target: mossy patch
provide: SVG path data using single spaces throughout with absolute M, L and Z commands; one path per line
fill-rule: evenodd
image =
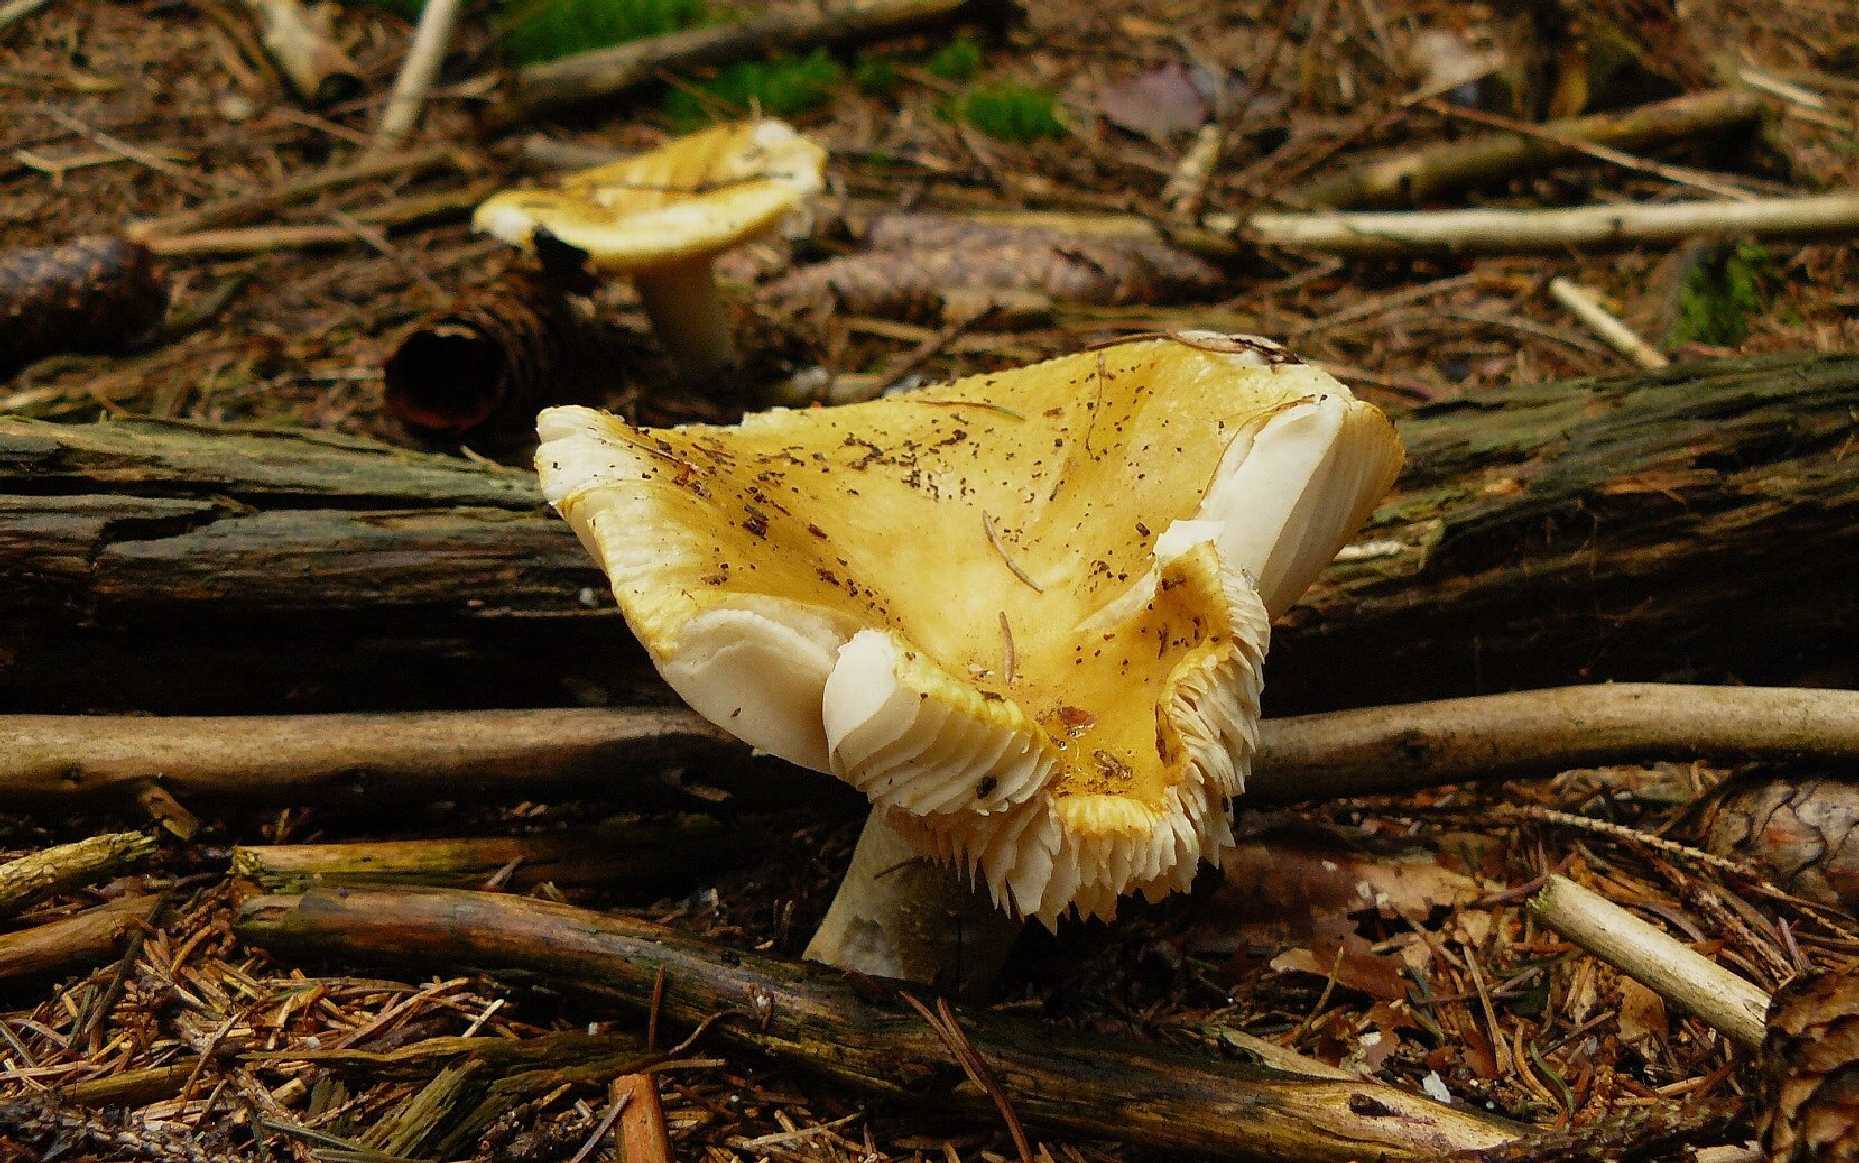
M 698 128 L 713 120 L 712 108 L 729 117 L 743 116 L 755 109 L 774 117 L 791 117 L 821 106 L 844 77 L 844 70 L 823 47 L 803 57 L 778 56 L 764 61 L 740 61 L 724 69 L 713 79 L 695 87 L 712 99 L 707 101 L 687 89 L 673 89 L 666 97 L 663 109 L 676 130 L 684 131 Z
M 521 62 L 536 62 L 676 31 L 702 23 L 709 17 L 705 0 L 513 0 L 503 8 L 504 49 L 512 59 Z M 421 0 L 390 0 L 394 5 L 410 4 L 417 10 Z
M 1064 126 L 1059 118 L 1056 94 L 1047 89 L 1015 83 L 1001 83 L 976 87 L 955 102 L 954 111 L 962 120 L 988 136 L 1004 141 L 1021 143 L 1064 135 Z
M 932 75 L 945 80 L 959 82 L 971 80 L 979 73 L 982 66 L 983 56 L 980 44 L 970 35 L 963 33 L 937 49 L 926 61 L 924 67 Z
M 1720 346 L 1735 346 L 1747 338 L 1752 318 L 1760 315 L 1766 306 L 1773 277 L 1773 264 L 1769 252 L 1757 243 L 1745 241 L 1703 256 L 1689 271 L 1678 293 L 1676 314 L 1670 338 L 1673 343 L 1694 342 Z

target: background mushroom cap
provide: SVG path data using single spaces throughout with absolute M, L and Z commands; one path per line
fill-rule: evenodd
M 821 188 L 825 151 L 778 120 L 721 125 L 675 140 L 658 149 L 597 168 L 571 174 L 556 187 L 502 191 L 477 207 L 474 227 L 523 248 L 532 248 L 538 228 L 565 244 L 587 253 L 594 268 L 618 272 L 650 269 L 704 257 L 772 228 L 805 197 Z
M 923 850 L 976 868 L 1004 904 L 1051 921 L 1067 906 L 1108 914 L 1122 891 L 1179 889 L 1228 843 L 1225 799 L 1239 790 L 1249 763 L 1270 616 L 1287 607 L 1366 515 L 1399 466 L 1399 443 L 1385 418 L 1326 375 L 1262 341 L 1196 334 L 1138 341 L 858 406 L 751 416 L 739 427 L 642 430 L 584 408 L 545 411 L 538 460 L 545 491 L 609 573 L 623 612 L 673 687 L 700 712 L 752 744 L 858 785 Z

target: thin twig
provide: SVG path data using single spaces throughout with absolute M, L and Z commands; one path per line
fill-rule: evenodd
M 373 148 L 382 151 L 392 150 L 414 127 L 427 94 L 440 68 L 460 10 L 460 0 L 425 0 L 409 51 L 383 113 Z
M 1024 1129 L 1006 1093 L 986 1062 L 975 1049 L 945 999 L 939 997 L 934 1013 L 922 1002 L 906 991 L 900 991 L 898 996 L 921 1016 L 944 1045 L 972 1083 L 989 1096 L 999 1111 L 1013 1141 L 1022 1163 L 1034 1163 L 1034 1154 Z
M 1604 308 L 1592 294 L 1566 277 L 1558 276 L 1548 284 L 1550 295 L 1611 347 L 1641 367 L 1650 370 L 1658 370 L 1669 366 L 1670 360 L 1654 348 Z

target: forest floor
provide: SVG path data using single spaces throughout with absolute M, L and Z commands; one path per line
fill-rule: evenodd
M 1545 930 L 1522 906 L 1529 889 L 1559 871 L 1652 916 L 1762 987 L 1859 956 L 1859 921 L 1794 896 L 1744 864 L 1697 856 L 1707 794 L 1731 772 L 1660 763 L 1266 813 L 1240 811 L 1241 847 L 1191 895 L 1023 940 L 998 1004 L 1103 1032 L 1231 1050 L 1221 1031 L 1238 1029 L 1380 1080 L 1550 1127 L 1581 1130 L 1648 1107 L 1687 1104 L 1703 1143 L 1748 1139 L 1751 1076 L 1726 1040 Z M 1024 22 L 981 43 L 976 78 L 950 79 L 926 68 L 948 32 L 886 44 L 898 77 L 888 94 L 845 78 L 792 122 L 831 150 L 824 223 L 855 202 L 950 210 L 1031 209 L 1169 218 L 1162 192 L 1201 123 L 1222 105 L 1226 150 L 1203 196 L 1210 211 L 1272 206 L 1301 181 L 1370 156 L 1489 131 L 1423 100 L 1425 32 L 1489 41 L 1482 8 L 1432 0 L 1307 0 L 1285 3 L 1030 3 Z M 246 888 L 226 875 L 230 845 L 550 830 L 616 806 L 550 802 L 501 807 L 438 803 L 385 820 L 306 809 L 215 816 L 191 842 L 169 841 L 137 877 L 38 905 L 19 928 L 157 887 L 174 902 L 128 956 L 78 976 L 0 986 L 0 1102 L 210 1052 L 185 1085 L 134 1100 L 135 1126 L 224 1130 L 213 1158 L 390 1159 L 369 1129 L 392 1125 L 432 1080 L 294 1062 L 283 1050 L 340 1046 L 382 1053 L 465 1031 L 522 1040 L 555 1030 L 634 1031 L 639 1022 L 588 1002 L 480 977 L 283 960 L 239 941 L 229 921 Z M 1015 330 L 841 313 L 799 319 L 744 291 L 742 328 L 770 337 L 769 375 L 918 373 L 933 380 L 1030 361 L 1120 334 L 1207 326 L 1277 337 L 1389 410 L 1495 386 L 1633 369 L 1546 293 L 1553 276 L 1572 277 L 1670 356 L 1859 349 L 1859 254 L 1850 244 L 1765 242 L 1604 253 L 1360 261 L 1259 249 L 1220 263 L 1220 289 L 1198 301 L 1056 309 Z M 525 261 L 468 228 L 469 205 L 489 189 L 535 179 L 539 158 L 628 152 L 664 141 L 672 126 L 661 91 L 648 91 L 487 136 L 477 122 L 500 58 L 489 20 L 468 16 L 409 152 L 443 144 L 452 157 L 267 212 L 260 223 L 346 226 L 352 240 L 162 260 L 187 328 L 129 356 L 55 356 L 0 384 L 0 413 L 75 421 L 118 415 L 305 426 L 417 444 L 382 408 L 382 362 L 410 323 Z M 363 96 L 310 113 L 281 87 L 239 14 L 217 0 L 55 0 L 0 31 L 0 234 L 9 246 L 50 245 L 247 193 L 358 157 L 405 51 L 410 24 L 382 7 L 340 8 L 333 28 L 359 68 Z M 1683 35 L 1782 85 L 1762 134 L 1678 144 L 1647 156 L 1745 196 L 1859 187 L 1859 10 L 1838 0 L 1686 4 Z M 1003 1159 L 1014 1153 L 1005 1130 L 853 1095 L 791 1069 L 697 1045 L 704 1062 L 660 1076 L 680 1158 Z M 828 818 L 762 814 L 736 820 L 731 867 L 653 902 L 623 890 L 573 890 L 568 899 L 689 928 L 720 943 L 798 956 L 848 856 L 859 819 L 845 811 Z M 1704 198 L 1693 182 L 1592 159 L 1435 201 L 1437 205 L 1537 207 Z M 479 1159 L 573 1158 L 609 1107 L 605 1083 L 579 1080 L 522 1099 L 474 1148 Z M 1057 93 L 1061 135 L 1022 143 L 993 138 L 939 112 L 974 84 L 1012 81 Z M 604 402 L 678 412 L 630 291 L 615 286 L 601 299 L 640 339 Z M 146 820 L 0 815 L 0 858 Z M 813 237 L 756 244 L 724 272 L 737 283 L 767 283 L 797 261 L 852 248 L 824 226 Z M 382 232 L 364 223 L 369 208 L 426 194 L 453 196 L 435 220 Z M 1053 1159 L 1118 1159 L 1134 1147 L 1045 1139 Z M 154 1141 L 93 1152 L 95 1158 L 167 1158 Z M 0 1160 L 37 1153 L 0 1123 Z M 1219 103 L 1182 78 L 1217 77 Z

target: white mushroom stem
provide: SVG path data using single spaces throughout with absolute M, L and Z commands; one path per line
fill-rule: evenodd
M 995 907 L 985 890 L 962 882 L 954 871 L 918 853 L 874 812 L 865 825 L 848 870 L 821 925 L 805 952 L 808 959 L 869 975 L 930 984 L 950 993 L 969 995 L 983 994 L 991 987 L 1023 923 Z
M 692 378 L 735 367 L 737 359 L 729 318 L 714 277 L 711 259 L 704 259 L 634 272 L 634 282 L 657 338 L 679 369 Z

